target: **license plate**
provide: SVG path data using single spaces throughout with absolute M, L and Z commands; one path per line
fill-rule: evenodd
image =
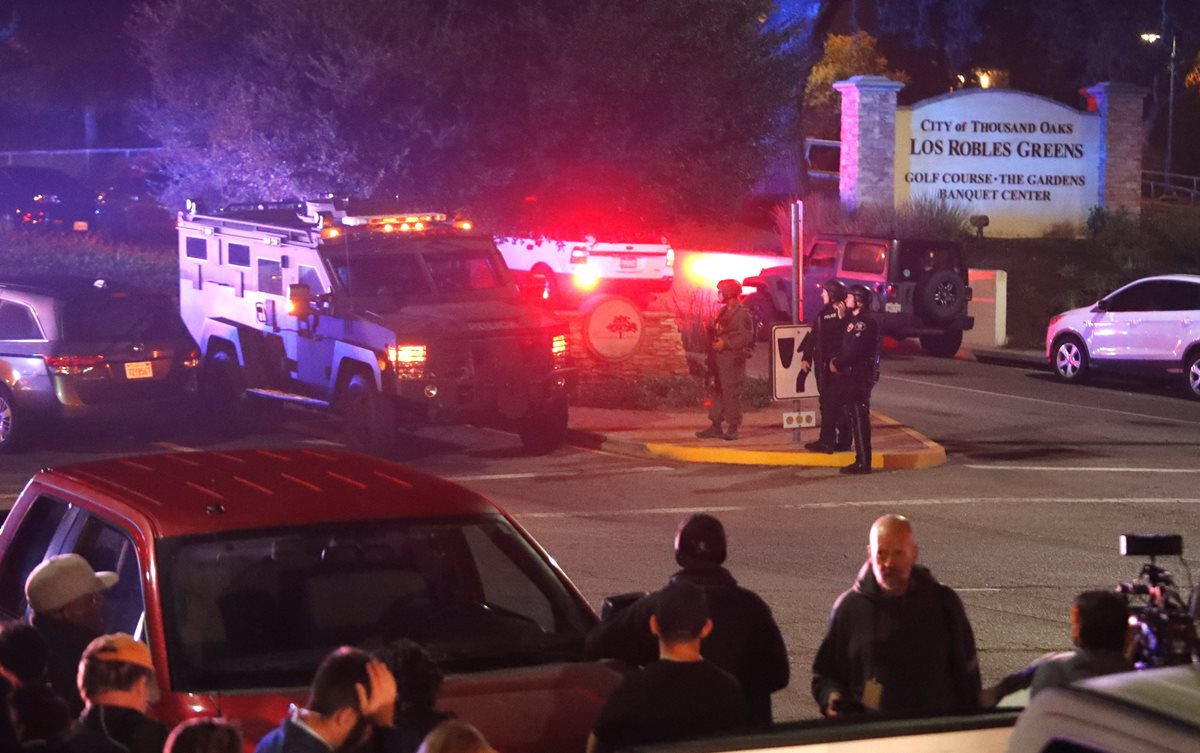
M 627 270 L 637 270 L 637 261 L 636 257 L 622 257 L 620 260 L 620 269 Z
M 885 305 L 885 313 L 900 313 L 902 310 L 902 306 L 900 302 L 887 302 Z
M 148 379 L 153 377 L 153 368 L 151 362 L 128 362 L 124 365 L 126 378 L 131 380 L 138 379 Z

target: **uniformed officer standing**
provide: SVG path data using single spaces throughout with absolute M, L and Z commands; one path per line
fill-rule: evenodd
M 821 417 L 819 439 L 805 444 L 806 450 L 824 453 L 849 450 L 851 446 L 851 433 L 844 407 L 845 402 L 839 395 L 829 368 L 830 361 L 840 352 L 846 321 L 846 286 L 838 280 L 829 278 L 822 286 L 821 294 L 824 306 L 817 315 L 814 325 L 798 347 L 802 359 L 801 368 L 806 371 L 814 370 L 819 392 L 819 404 Z
M 854 285 L 847 290 L 846 306 L 850 315 L 845 329 L 840 353 L 832 360 L 830 371 L 837 376 L 838 390 L 846 401 L 846 410 L 851 427 L 856 458 L 853 464 L 842 469 L 841 473 L 854 474 L 871 473 L 871 431 L 869 409 L 871 391 L 877 380 L 881 340 L 878 324 L 870 313 L 873 296 L 870 290 L 862 285 Z
M 737 439 L 741 420 L 740 394 L 744 380 L 749 349 L 753 346 L 753 321 L 750 313 L 740 302 L 742 287 L 736 280 L 724 279 L 717 284 L 718 297 L 724 305 L 710 326 L 710 361 L 715 367 L 715 382 L 712 389 L 712 401 L 709 412 L 711 426 L 695 433 L 702 438 Z M 722 422 L 728 423 L 728 430 L 722 431 Z

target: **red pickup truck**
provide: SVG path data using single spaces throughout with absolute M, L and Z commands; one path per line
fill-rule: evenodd
M 583 638 L 597 616 L 543 549 L 502 508 L 461 486 L 386 461 L 344 452 L 297 449 L 179 453 L 106 460 L 37 472 L 19 496 L 0 533 L 0 616 L 13 619 L 27 615 L 23 584 L 29 572 L 46 557 L 71 551 L 84 556 L 95 569 L 119 572 L 120 582 L 106 594 L 107 630 L 127 632 L 149 644 L 163 696 L 153 712 L 169 725 L 189 716 L 219 714 L 240 721 L 249 745 L 279 723 L 290 702 L 302 702 L 317 663 L 333 647 L 352 644 L 371 651 L 401 636 L 424 644 L 448 675 L 439 705 L 481 728 L 494 746 L 509 753 L 555 753 L 582 749 L 603 700 L 620 678 L 608 665 L 583 659 Z

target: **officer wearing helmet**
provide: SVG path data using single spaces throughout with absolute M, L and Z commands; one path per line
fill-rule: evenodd
M 845 403 L 844 410 L 849 419 L 856 457 L 853 464 L 842 469 L 842 473 L 861 474 L 871 473 L 871 431 L 869 409 L 871 391 L 878 378 L 881 338 L 878 324 L 870 312 L 873 300 L 872 292 L 865 285 L 853 285 L 847 291 L 846 307 L 849 314 L 842 339 L 841 352 L 831 361 L 830 370 L 836 376 L 836 388 Z
M 740 301 L 742 286 L 737 280 L 725 279 L 717 284 L 718 295 L 723 307 L 710 325 L 710 376 L 715 377 L 709 414 L 710 426 L 695 433 L 701 438 L 737 439 L 741 420 L 740 394 L 745 377 L 746 363 L 754 342 L 752 316 Z M 723 431 L 722 422 L 728 423 L 728 429 Z
M 806 443 L 805 448 L 810 451 L 826 453 L 849 450 L 851 445 L 851 436 L 849 424 L 843 408 L 844 402 L 836 390 L 833 377 L 829 369 L 830 362 L 840 352 L 846 315 L 846 286 L 837 279 L 829 279 L 823 283 L 821 294 L 824 305 L 817 315 L 813 328 L 805 336 L 798 349 L 802 357 L 801 368 L 806 372 L 814 369 L 819 393 L 819 404 L 821 417 L 819 438 L 813 442 Z
M 737 678 L 746 702 L 748 721 L 753 725 L 767 725 L 772 721 L 771 694 L 786 687 L 789 681 L 790 669 L 786 647 L 770 608 L 757 594 L 741 586 L 723 565 L 727 554 L 726 534 L 721 522 L 711 514 L 694 514 L 683 520 L 677 528 L 674 545 L 676 562 L 683 568 L 669 578 L 667 585 L 683 582 L 697 586 L 705 592 L 714 629 L 701 643 L 701 656 Z M 619 659 L 634 665 L 645 665 L 659 658 L 658 642 L 649 629 L 649 620 L 654 611 L 655 594 L 649 594 L 606 616 L 587 636 L 585 648 L 590 657 Z M 628 597 L 614 597 L 627 603 Z

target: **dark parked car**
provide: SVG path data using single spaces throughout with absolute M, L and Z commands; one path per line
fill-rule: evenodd
M 64 280 L 24 282 L 0 281 L 0 454 L 20 447 L 37 424 L 50 420 L 121 420 L 135 416 L 152 417 L 187 404 L 197 388 L 198 349 L 180 319 L 174 302 L 165 295 L 113 288 L 101 282 Z
M 71 176 L 54 169 L 26 166 L 0 167 L 0 219 L 0 223 L 9 227 L 46 227 L 85 232 L 91 228 L 96 206 L 96 195 Z
M 186 717 L 222 715 L 238 720 L 250 745 L 279 723 L 291 702 L 302 704 L 318 661 L 341 644 L 374 650 L 401 636 L 424 644 L 448 675 L 438 706 L 479 727 L 505 753 L 556 753 L 581 751 L 604 698 L 621 678 L 609 665 L 584 659 L 584 636 L 597 620 L 594 612 L 546 552 L 506 512 L 487 499 L 461 486 L 374 457 L 314 449 L 177 453 L 113 459 L 40 471 L 22 491 L 0 533 L 0 616 L 22 618 L 27 608 L 22 586 L 30 570 L 51 554 L 78 553 L 97 570 L 117 571 L 120 581 L 105 597 L 106 630 L 127 632 L 148 643 L 162 697 L 151 713 L 171 726 Z
M 897 338 L 918 337 L 923 349 L 934 356 L 952 357 L 961 345 L 964 331 L 973 328 L 973 318 L 967 315 L 967 304 L 971 296 L 968 280 L 968 269 L 961 244 L 955 242 L 824 234 L 818 236 L 805 252 L 803 273 L 804 303 L 803 320 L 811 323 L 822 306 L 820 291 L 824 281 L 835 277 L 848 285 L 864 284 L 877 295 L 876 307 L 883 334 Z M 764 269 L 758 276 L 745 279 L 744 286 L 758 289 L 745 297 L 744 302 L 754 317 L 761 338 L 765 340 L 770 324 L 787 320 L 792 292 L 790 265 Z

